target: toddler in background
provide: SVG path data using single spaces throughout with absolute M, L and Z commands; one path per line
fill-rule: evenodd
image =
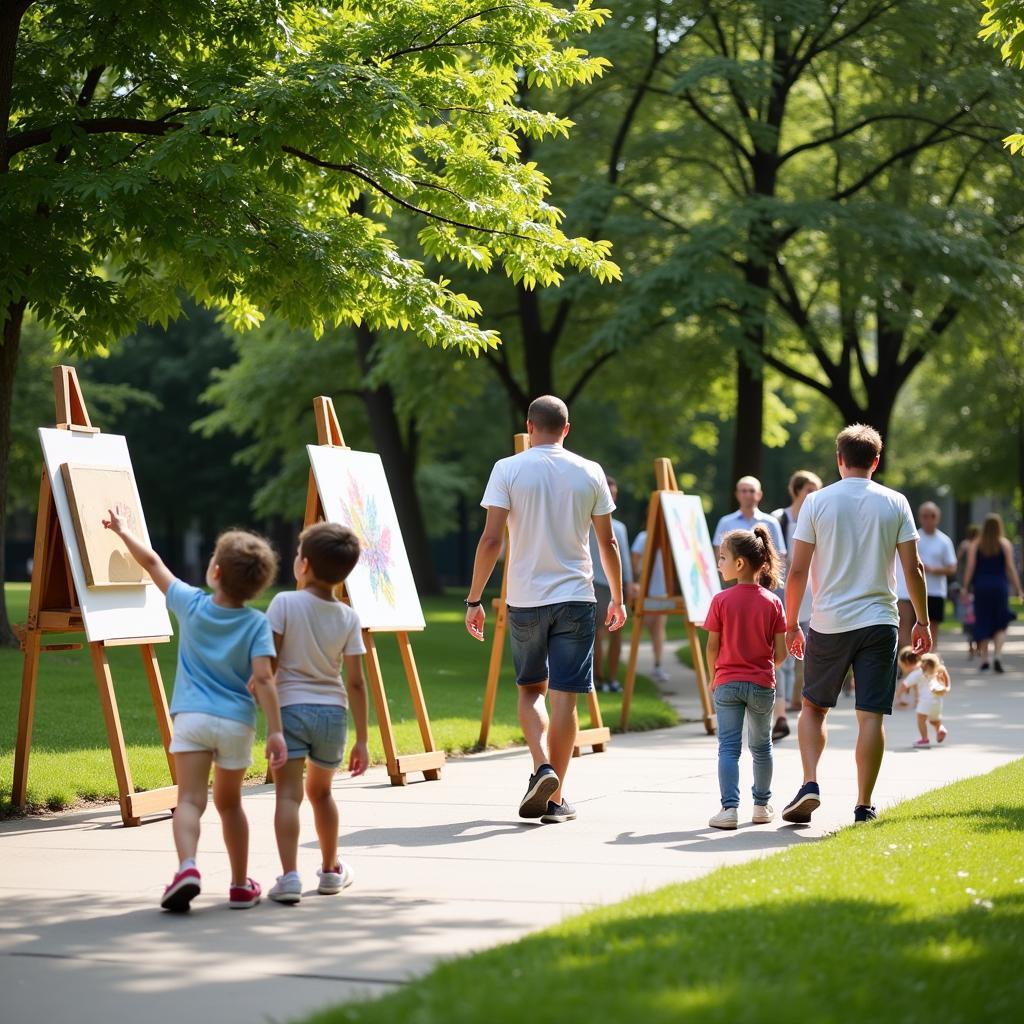
M 925 748 L 930 746 L 928 727 L 930 722 L 936 733 L 936 739 L 940 744 L 945 740 L 948 731 L 942 722 L 943 699 L 950 691 L 951 683 L 948 671 L 938 655 L 930 653 L 921 656 L 919 669 L 910 675 L 916 676 L 917 693 L 916 714 L 920 737 L 915 744 L 916 747 Z M 908 689 L 911 678 L 909 675 L 902 683 L 903 689 Z
M 911 706 L 911 700 L 904 696 L 914 687 L 921 674 L 919 668 L 921 655 L 908 645 L 900 649 L 898 656 L 898 663 L 902 676 L 901 683 L 897 695 L 896 706 L 903 708 Z

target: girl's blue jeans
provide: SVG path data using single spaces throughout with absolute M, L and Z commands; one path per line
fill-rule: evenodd
M 746 717 L 748 739 L 753 761 L 753 801 L 755 805 L 766 805 L 771 795 L 773 764 L 771 733 L 772 711 L 775 699 L 775 689 L 748 682 L 726 682 L 714 688 L 714 703 L 717 716 L 719 747 L 718 769 L 722 808 L 735 808 L 739 806 L 739 759 L 742 747 L 743 724 Z

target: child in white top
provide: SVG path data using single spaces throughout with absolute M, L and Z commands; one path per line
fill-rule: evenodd
M 951 682 L 947 669 L 938 654 L 926 654 L 921 657 L 919 668 L 906 677 L 901 684 L 903 689 L 907 689 L 916 684 L 917 688 L 916 716 L 920 737 L 914 746 L 922 748 L 930 746 L 928 724 L 931 723 L 936 733 L 937 742 L 942 743 L 946 738 L 948 731 L 942 722 L 943 697 L 950 692 Z
M 922 656 L 908 645 L 901 648 L 898 655 L 898 663 L 902 678 L 897 693 L 896 706 L 903 708 L 910 706 L 912 700 L 915 704 L 916 691 L 912 693 L 921 674 L 919 668 L 921 657 Z
M 268 895 L 275 902 L 294 904 L 301 900 L 302 886 L 297 870 L 300 804 L 303 798 L 303 773 L 306 768 L 305 792 L 311 802 L 321 853 L 318 893 L 334 894 L 351 884 L 354 875 L 351 867 L 338 859 L 339 814 L 332 792 L 333 777 L 345 753 L 348 711 L 350 703 L 356 731 L 356 739 L 347 766 L 354 777 L 365 773 L 369 760 L 367 747 L 368 707 L 360 657 L 365 653 L 358 614 L 334 595 L 335 587 L 347 577 L 359 559 L 359 543 L 353 531 L 339 524 L 323 522 L 303 530 L 293 568 L 299 589 L 274 596 L 267 613 L 277 651 L 277 688 L 288 759 L 274 774 L 276 790 L 275 830 L 283 872 Z M 340 676 L 343 662 L 347 689 Z

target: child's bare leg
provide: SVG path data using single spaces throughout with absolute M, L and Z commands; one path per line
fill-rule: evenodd
M 919 733 L 921 739 L 927 742 L 929 738 L 927 727 L 927 716 L 919 713 L 916 716 Z
M 297 856 L 300 827 L 299 809 L 303 798 L 303 771 L 305 764 L 305 757 L 290 758 L 285 765 L 274 773 L 276 792 L 276 801 L 274 823 L 277 844 L 283 873 L 293 872 L 297 870 Z
M 195 858 L 200 834 L 200 819 L 207 805 L 210 767 L 212 762 L 212 753 L 205 751 L 178 753 L 174 754 L 178 789 L 178 803 L 173 815 L 172 828 L 176 848 L 180 863 Z
M 246 769 L 224 769 L 218 766 L 214 773 L 213 799 L 221 819 L 223 836 L 231 867 L 231 885 L 245 886 L 247 882 L 247 870 L 249 835 L 248 823 L 242 804 L 241 791 Z
M 323 872 L 333 872 L 338 864 L 338 847 L 339 817 L 338 808 L 332 792 L 332 784 L 336 769 L 330 769 L 309 763 L 306 781 L 306 792 L 313 810 L 315 826 L 320 844 Z

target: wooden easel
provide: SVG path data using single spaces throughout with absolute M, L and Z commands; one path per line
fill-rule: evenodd
M 622 731 L 627 729 L 635 684 L 638 653 L 644 615 L 670 615 L 681 614 L 687 629 L 699 694 L 703 710 L 705 727 L 708 734 L 714 734 L 716 729 L 715 717 L 709 694 L 706 668 L 695 625 L 690 621 L 682 594 L 669 598 L 673 607 L 666 609 L 647 609 L 645 603 L 649 596 L 650 579 L 656 555 L 661 553 L 667 595 L 672 595 L 675 590 L 675 568 L 661 503 L 661 491 L 680 492 L 671 460 L 659 457 L 655 462 L 656 489 L 651 493 L 647 519 L 647 540 L 644 550 L 639 592 L 635 602 L 630 654 L 624 687 L 621 723 Z
M 17 807 L 25 807 L 39 659 L 42 652 L 80 650 L 83 643 L 43 644 L 44 634 L 84 632 L 84 625 L 64 538 L 55 507 L 49 476 L 44 466 L 41 478 L 27 624 L 16 628 L 24 658 L 11 802 Z M 167 702 L 153 645 L 170 640 L 167 636 L 88 641 L 117 781 L 122 820 L 125 826 L 138 826 L 142 817 L 177 806 L 177 785 L 141 792 L 134 790 L 106 648 L 121 646 L 139 646 L 172 780 L 176 780 L 173 758 L 168 751 L 172 730 Z M 93 434 L 101 432 L 91 424 L 74 367 L 53 367 L 57 429 Z
M 507 591 L 510 548 L 508 534 L 506 530 L 506 549 L 500 595 L 491 602 L 496 614 L 478 745 L 481 749 L 485 748 L 493 718 L 504 651 L 508 617 L 507 610 Z M 595 753 L 603 752 L 610 739 L 610 729 L 604 726 L 596 692 L 592 691 L 587 695 L 591 720 L 591 728 L 578 730 L 573 756 L 580 756 L 582 747 L 590 746 Z M 530 448 L 529 434 L 522 433 L 514 435 L 514 446 L 516 455 Z
M 446 757 L 445 752 L 436 748 L 408 632 L 399 630 L 395 633 L 424 747 L 423 754 L 398 754 L 374 636 L 374 630 L 362 629 L 362 635 L 366 651 L 365 658 L 371 691 L 385 754 L 388 774 L 392 785 L 405 785 L 409 773 L 422 772 L 427 781 L 439 781 Z M 319 395 L 313 402 L 319 445 L 347 449 L 331 397 Z M 309 471 L 304 525 L 308 526 L 326 519 L 313 471 Z M 339 584 L 339 596 L 344 599 L 344 584 Z

